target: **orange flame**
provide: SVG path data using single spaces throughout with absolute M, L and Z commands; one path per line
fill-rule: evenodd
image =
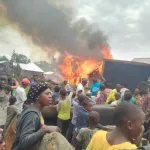
M 88 59 L 84 60 L 79 58 L 76 58 L 70 55 L 66 52 L 65 52 L 67 56 L 64 59 L 62 64 L 57 67 L 61 70 L 62 74 L 66 80 L 68 80 L 70 84 L 75 84 L 79 82 L 81 78 L 85 77 L 86 78 L 87 78 L 89 73 L 93 71 L 94 69 L 98 68 L 100 73 L 101 73 L 102 69 L 102 63 L 103 65 L 102 61 L 103 62 L 102 60 L 98 61 L 97 61 L 93 59 Z M 102 55 L 103 53 L 103 58 L 106 59 L 111 59 L 113 58 L 110 52 L 108 47 L 103 47 L 101 50 Z

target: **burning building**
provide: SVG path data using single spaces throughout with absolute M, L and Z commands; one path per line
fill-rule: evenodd
M 63 63 L 58 66 L 62 73 L 65 79 L 66 78 L 71 84 L 75 84 L 79 82 L 81 78 L 89 78 L 91 81 L 94 77 L 95 78 L 99 79 L 99 74 L 103 73 L 102 72 L 103 62 L 104 59 L 111 59 L 113 58 L 111 54 L 111 53 L 107 47 L 104 48 L 100 50 L 103 54 L 103 59 L 100 59 L 99 61 L 93 58 L 85 59 L 79 58 L 79 57 L 77 58 L 70 55 L 68 55 L 64 58 Z
M 58 5 L 59 1 L 57 0 L 57 6 L 53 1 L 43 0 L 32 0 L 34 1 L 28 0 L 13 0 L 0 0 L 0 5 L 5 9 L 2 9 L 2 18 L 5 19 L 8 24 L 23 35 L 23 38 L 28 38 L 36 45 L 40 47 L 47 56 L 48 60 L 55 52 L 59 52 L 61 57 L 57 63 L 55 67 L 59 69 L 64 78 L 68 80 L 73 84 L 79 82 L 80 78 L 87 77 L 92 70 L 98 66 L 99 70 L 101 70 L 100 64 L 104 58 L 112 59 L 112 57 L 107 39 L 107 36 L 103 34 L 98 25 L 88 21 L 84 18 L 78 17 L 75 10 L 67 3 L 62 5 Z M 67 54 L 68 55 L 64 55 L 64 50 L 66 50 Z

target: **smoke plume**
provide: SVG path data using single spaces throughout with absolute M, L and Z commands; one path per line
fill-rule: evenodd
M 91 57 L 99 59 L 103 57 L 98 48 L 104 45 L 108 47 L 107 38 L 99 28 L 95 25 L 91 24 L 86 20 L 84 18 L 76 20 L 76 11 L 72 9 L 72 7 L 65 0 L 60 3 L 57 1 L 51 0 L 0 0 L 0 4 L 2 4 L 5 9 L 5 13 L 3 12 L 5 16 L 11 23 L 16 25 L 22 33 L 32 38 L 33 43 L 39 46 L 46 51 L 49 56 L 52 56 L 53 48 L 63 54 L 65 50 L 69 53 L 73 55 L 77 55 L 85 57 Z

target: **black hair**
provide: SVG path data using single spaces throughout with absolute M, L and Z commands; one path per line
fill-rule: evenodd
M 97 80 L 95 79 L 93 79 L 93 83 L 97 83 Z
M 67 79 L 66 81 L 65 79 L 63 83 L 68 83 Z
M 121 84 L 117 84 L 116 87 L 117 89 L 118 87 L 121 88 Z
M 139 83 L 138 86 L 139 89 L 144 89 L 149 87 L 148 83 L 144 81 L 143 81 Z
M 124 123 L 125 119 L 127 119 L 131 120 L 131 121 L 135 119 L 141 110 L 137 105 L 127 102 L 121 102 L 115 109 L 113 119 L 114 123 L 117 127 L 121 127 Z
M 9 99 L 9 105 L 14 105 L 16 101 L 17 101 L 15 96 L 11 96 Z
M 60 87 L 59 86 L 55 86 L 54 90 L 55 92 L 59 92 L 60 91 Z
M 86 96 L 83 94 L 79 94 L 78 96 L 78 100 L 80 104 L 84 104 L 82 103 L 86 100 Z
M 112 83 L 106 81 L 104 84 L 105 84 L 106 88 L 110 88 L 111 90 L 112 86 Z
M 8 78 L 8 82 L 12 82 L 12 78 Z
M 102 91 L 106 89 L 105 85 L 103 83 L 100 87 L 100 91 Z
M 85 107 L 87 106 L 91 103 L 90 102 L 89 100 L 84 100 L 82 104 L 84 108 Z
M 99 119 L 99 113 L 96 111 L 91 111 L 89 114 L 89 122 L 91 123 L 95 123 L 95 121 L 98 117 Z
M 129 101 L 132 97 L 132 92 L 130 90 L 126 90 L 124 94 L 124 100 Z
M 60 91 L 60 95 L 64 97 L 67 95 L 67 91 L 65 89 L 61 89 Z

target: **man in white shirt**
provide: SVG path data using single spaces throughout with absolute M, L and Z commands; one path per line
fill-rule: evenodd
M 77 96 L 80 91 L 80 94 L 84 94 L 85 96 L 85 89 L 84 88 L 87 84 L 88 80 L 86 78 L 82 78 L 82 79 L 81 83 L 78 84 L 76 92 L 76 94 Z
M 23 105 L 24 103 L 27 99 L 25 89 L 30 83 L 30 81 L 26 78 L 25 77 L 22 81 L 22 86 L 18 86 L 16 89 L 16 95 L 15 95 L 17 100 L 15 104 L 18 109 L 19 113 L 21 113 L 23 109 Z

